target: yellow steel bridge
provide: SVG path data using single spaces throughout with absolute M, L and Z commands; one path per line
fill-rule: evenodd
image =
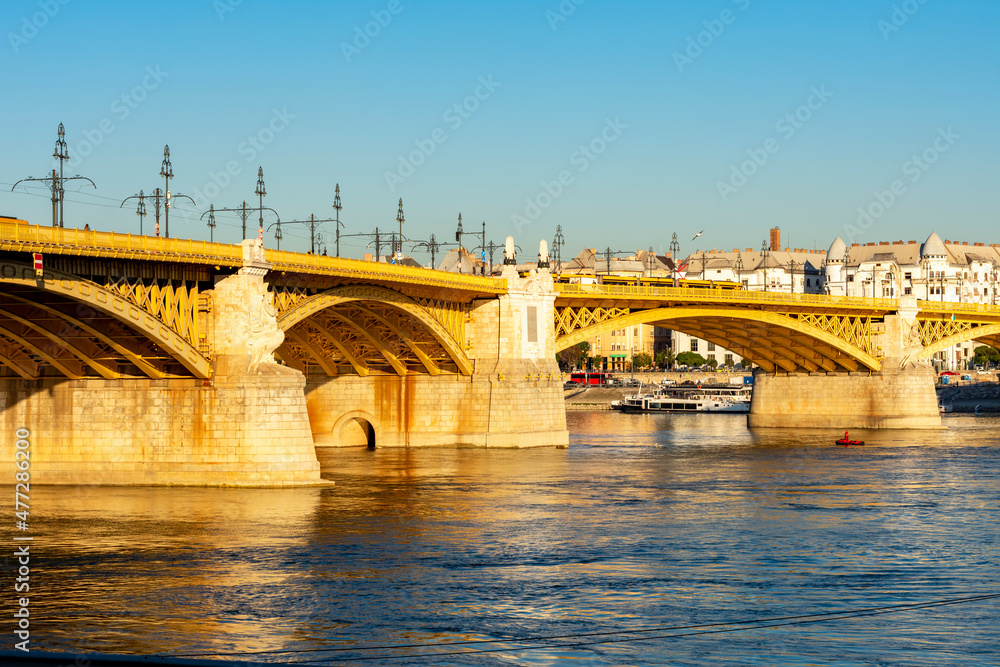
M 238 245 L 37 226 L 0 218 L 0 373 L 30 379 L 48 376 L 122 378 L 211 377 L 212 350 L 206 334 L 211 321 L 213 281 L 243 266 L 243 248 Z M 279 324 L 286 336 L 278 357 L 299 370 L 329 374 L 472 374 L 466 327 L 474 302 L 506 294 L 506 280 L 284 251 L 266 250 L 267 280 Z M 748 358 L 769 371 L 878 371 L 886 356 L 886 318 L 901 311 L 897 300 L 730 290 L 557 283 L 553 323 L 556 352 L 614 329 L 644 323 L 660 325 L 702 338 Z M 973 339 L 1000 346 L 1000 307 L 920 301 L 901 338 L 916 361 L 956 343 Z M 31 253 L 43 254 L 44 274 L 36 278 Z

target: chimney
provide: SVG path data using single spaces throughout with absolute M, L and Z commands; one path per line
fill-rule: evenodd
M 780 231 L 780 227 L 775 227 L 770 229 L 770 251 L 781 251 Z

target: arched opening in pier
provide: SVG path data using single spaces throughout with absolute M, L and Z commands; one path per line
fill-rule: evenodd
M 366 419 L 362 417 L 352 417 L 344 423 L 340 430 L 339 437 L 341 445 L 354 446 L 367 446 L 368 449 L 375 449 L 376 445 L 376 431 L 374 425 Z

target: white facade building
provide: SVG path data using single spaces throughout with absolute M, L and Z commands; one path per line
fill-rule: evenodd
M 903 295 L 913 295 L 919 300 L 997 305 L 998 269 L 1000 262 L 1000 246 L 975 243 L 942 241 L 933 231 L 923 244 L 912 241 L 883 242 L 848 246 L 838 237 L 826 252 L 825 283 L 828 294 L 864 297 L 897 298 Z M 978 343 L 971 340 L 935 354 L 932 360 L 939 369 L 959 370 L 968 368 Z
M 905 295 L 914 295 L 918 300 L 945 301 L 998 305 L 1000 244 L 945 242 L 933 231 L 924 243 L 898 241 L 848 245 L 838 237 L 825 253 L 805 250 L 780 250 L 780 236 L 772 230 L 772 249 L 761 251 L 704 252 L 687 257 L 687 278 L 740 281 L 745 289 L 803 293 L 819 293 L 841 296 L 895 299 Z M 674 352 L 694 351 L 709 360 L 713 358 L 722 366 L 731 358 L 738 362 L 738 356 L 704 341 L 676 331 L 670 336 Z M 977 342 L 971 341 L 956 345 L 933 356 L 932 361 L 939 370 L 962 370 L 970 367 Z

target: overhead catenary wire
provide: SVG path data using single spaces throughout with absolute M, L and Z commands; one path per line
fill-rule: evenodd
M 67 202 L 89 206 L 102 207 L 121 211 L 120 200 L 86 192 L 73 192 L 88 197 L 95 197 L 120 203 L 114 205 L 76 199 L 67 197 Z M 216 218 L 220 225 L 228 228 L 237 229 L 241 227 L 239 215 L 233 214 L 217 214 Z M 50 198 L 49 194 L 42 192 L 42 188 L 36 186 L 37 192 L 21 191 L 5 194 L 11 194 Z M 341 246 L 359 250 L 365 249 L 364 245 L 358 242 L 344 241 L 346 237 L 342 237 Z M 299 241 L 308 242 L 310 238 L 306 235 L 293 232 L 288 234 L 283 228 L 283 234 L 288 237 Z M 194 221 L 185 213 L 191 213 L 188 209 L 177 207 L 174 212 L 185 220 Z M 12 184 L 0 181 L 0 186 Z M 225 217 L 234 221 L 232 222 L 224 222 Z
M 319 657 L 306 660 L 289 660 L 283 664 L 315 664 L 356 661 L 439 658 L 451 656 L 545 650 L 680 638 L 813 624 L 979 602 L 1000 598 L 1000 593 L 988 593 L 966 597 L 839 611 L 703 624 L 672 626 L 529 637 L 456 641 L 452 642 L 373 645 L 368 646 L 291 649 L 221 653 L 184 653 L 156 654 L 162 657 L 222 657 L 284 654 L 299 655 L 322 653 L 382 652 L 377 655 Z M 443 649 L 497 644 L 516 644 L 521 645 L 479 649 L 466 648 L 462 650 L 386 655 L 385 652 L 409 649 Z M 553 644 L 534 644 L 565 639 L 586 639 L 592 641 L 576 641 Z

